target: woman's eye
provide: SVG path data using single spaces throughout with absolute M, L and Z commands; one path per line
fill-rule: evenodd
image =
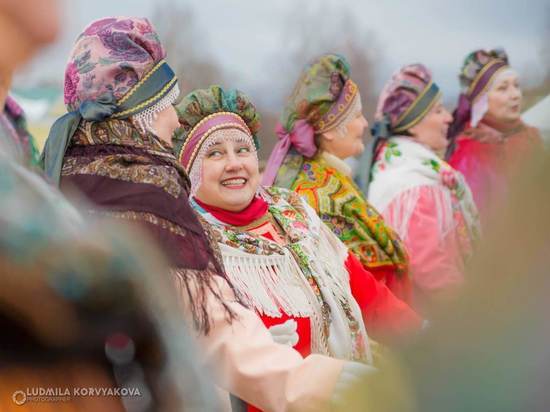
M 216 150 L 208 153 L 207 157 L 210 158 L 220 157 L 222 156 L 222 152 L 218 150 Z
M 241 154 L 242 153 L 250 153 L 250 151 L 251 151 L 249 147 L 242 147 L 237 149 L 237 153 Z

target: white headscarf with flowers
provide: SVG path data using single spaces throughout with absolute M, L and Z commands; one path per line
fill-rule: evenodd
M 461 173 L 455 170 L 426 146 L 406 136 L 395 136 L 387 140 L 379 153 L 372 168 L 372 180 L 369 188 L 368 199 L 382 214 L 393 200 L 400 196 L 400 202 L 388 223 L 393 227 L 404 240 L 407 236 L 409 221 L 420 196 L 420 189 L 432 190 L 436 206 L 435 212 L 438 219 L 440 235 L 443 236 L 455 227 L 454 214 L 456 208 L 462 214 L 468 230 L 470 239 L 477 238 L 479 231 L 479 219 L 478 214 L 471 191 Z

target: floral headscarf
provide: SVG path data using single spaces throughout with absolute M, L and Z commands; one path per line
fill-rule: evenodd
M 394 73 L 383 89 L 379 98 L 375 115 L 375 123 L 372 129 L 372 133 L 374 138 L 369 150 L 365 150 L 361 160 L 357 181 L 363 192 L 368 193 L 372 165 L 381 146 L 382 141 L 394 135 L 405 134 L 412 127 L 421 121 L 441 96 L 438 86 L 433 82 L 431 71 L 421 64 L 412 64 L 403 67 Z
M 81 120 L 99 121 L 111 118 L 120 119 L 133 118 L 142 131 L 154 132 L 151 126 L 154 114 L 166 108 L 176 100 L 179 94 L 175 74 L 164 60 L 166 54 L 154 29 L 147 19 L 117 17 L 102 19 L 91 23 L 77 39 L 70 56 L 65 73 L 64 100 L 69 113 L 58 120 L 51 129 L 43 154 L 43 162 L 46 173 L 54 182 L 58 184 L 63 155 L 72 136 Z
M 327 54 L 320 57 L 307 66 L 300 77 L 284 109 L 276 130 L 279 140 L 270 157 L 261 183 L 266 186 L 274 185 L 283 187 L 287 187 L 291 184 L 299 169 L 303 157 L 310 158 L 316 154 L 317 150 L 315 135 L 321 134 L 329 130 L 346 125 L 351 116 L 361 109 L 361 101 L 357 85 L 350 79 L 350 66 L 344 57 L 333 54 Z

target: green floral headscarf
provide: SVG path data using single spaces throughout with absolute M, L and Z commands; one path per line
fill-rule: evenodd
M 318 150 L 314 136 L 346 124 L 350 115 L 356 111 L 354 107 L 360 107 L 360 98 L 357 86 L 350 78 L 350 66 L 344 57 L 334 54 L 327 54 L 320 57 L 308 65 L 302 73 L 289 98 L 280 118 L 280 122 L 276 130 L 279 140 L 270 157 L 262 181 L 265 186 L 271 186 L 290 187 L 300 169 L 304 158 L 312 158 Z

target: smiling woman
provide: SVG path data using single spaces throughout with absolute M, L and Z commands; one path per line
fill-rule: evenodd
M 392 344 L 420 327 L 420 319 L 407 305 L 397 299 L 367 271 L 301 198 L 288 190 L 260 186 L 259 179 L 256 132 L 260 129 L 258 115 L 248 97 L 236 90 L 225 91 L 216 85 L 208 89 L 196 90 L 183 99 L 177 110 L 182 127 L 176 132 L 174 145 L 178 157 L 191 179 L 191 205 L 209 225 L 219 245 L 227 274 L 247 304 L 257 312 L 277 342 L 288 344 L 304 356 L 318 354 L 372 364 L 372 357 L 366 329 L 376 338 Z M 343 368 L 354 367 L 348 361 Z
M 177 79 L 165 60 L 166 54 L 154 29 L 146 19 L 114 17 L 92 22 L 77 39 L 66 73 L 65 96 L 69 112 L 54 124 L 45 148 L 44 163 L 50 177 L 60 181 L 61 189 L 77 188 L 89 203 L 83 208 L 87 213 L 123 221 L 144 230 L 167 256 L 169 267 L 164 270 L 148 270 L 152 282 L 159 276 L 168 282 L 180 305 L 177 309 L 194 328 L 193 333 L 203 351 L 198 354 L 201 370 L 207 367 L 221 387 L 266 410 L 304 410 L 297 405 L 306 404 L 312 410 L 326 410 L 336 381 L 342 369 L 343 361 L 321 356 L 304 359 L 292 348 L 274 343 L 268 331 L 255 313 L 243 306 L 222 266 L 216 243 L 194 213 L 188 201 L 189 180 L 174 155 L 169 137 L 179 124 L 172 105 L 178 96 Z M 316 373 L 309 387 L 290 387 L 289 383 L 305 375 L 311 376 L 313 371 L 323 370 L 322 374 Z M 267 357 L 251 357 L 248 353 L 265 353 Z M 277 369 L 263 366 L 271 362 Z M 185 327 L 182 318 L 178 327 Z
M 233 212 L 240 212 L 248 206 L 254 197 L 260 180 L 256 150 L 252 140 L 246 133 L 238 129 L 227 129 L 216 132 L 211 144 L 207 148 L 202 164 L 202 183 L 197 190 L 196 197 L 202 201 Z

